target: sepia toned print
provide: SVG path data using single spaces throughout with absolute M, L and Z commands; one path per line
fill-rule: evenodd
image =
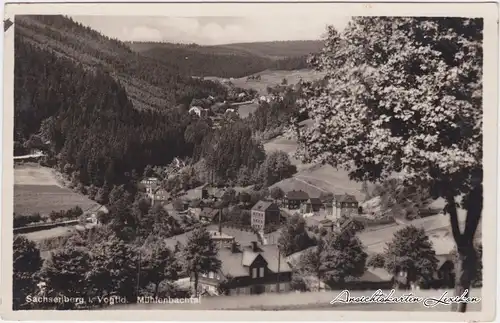
M 491 44 L 491 16 L 455 14 L 363 14 L 359 10 L 339 16 L 299 10 L 291 20 L 283 4 L 266 4 L 282 13 L 275 15 L 242 14 L 243 4 L 228 4 L 232 14 L 167 14 L 168 4 L 164 4 L 165 13 L 96 15 L 82 10 L 20 12 L 5 18 L 3 31 L 11 40 L 12 87 L 11 116 L 13 138 L 9 134 L 13 179 L 4 181 L 3 190 L 10 189 L 12 221 L 3 219 L 3 243 L 9 243 L 9 303 L 2 309 L 13 318 L 29 318 L 30 313 L 87 313 L 80 318 L 90 320 L 97 311 L 118 319 L 151 318 L 137 313 L 166 310 L 178 319 L 209 318 L 210 310 L 229 316 L 234 310 L 250 312 L 248 319 L 277 319 L 293 310 L 301 315 L 315 311 L 320 318 L 326 311 L 373 321 L 374 316 L 361 316 L 371 311 L 383 312 L 379 319 L 389 320 L 393 311 L 420 320 L 443 315 L 444 320 L 472 318 L 490 319 L 495 296 L 484 293 L 495 283 L 494 157 L 495 137 L 495 95 L 484 97 L 495 83 L 491 57 L 498 38 Z

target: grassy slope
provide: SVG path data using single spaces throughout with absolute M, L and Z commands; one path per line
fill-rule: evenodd
M 338 170 L 328 165 L 323 165 L 303 164 L 293 156 L 297 148 L 297 142 L 280 136 L 268 142 L 264 146 L 266 152 L 280 150 L 289 154 L 293 164 L 297 166 L 298 172 L 291 178 L 286 179 L 273 185 L 281 188 L 286 192 L 292 190 L 302 190 L 308 193 L 310 196 L 317 197 L 323 192 L 331 192 L 335 194 L 342 194 L 346 193 L 354 195 L 360 200 L 364 197 L 361 193 L 361 183 L 356 182 L 349 179 L 348 174 L 345 170 Z
M 282 70 L 266 70 L 253 75 L 258 75 L 262 78 L 259 80 L 250 80 L 245 77 L 232 79 L 231 82 L 234 86 L 246 89 L 254 89 L 261 95 L 267 95 L 267 87 L 272 87 L 281 83 L 283 79 L 287 80 L 288 84 L 297 84 L 301 79 L 304 81 L 311 81 L 320 79 L 324 74 L 308 69 L 303 70 L 286 71 Z M 221 78 L 215 77 L 205 77 L 206 80 L 216 80 L 220 82 Z

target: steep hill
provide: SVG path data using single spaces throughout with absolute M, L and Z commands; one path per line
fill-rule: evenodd
M 171 107 L 178 103 L 187 103 L 193 97 L 205 97 L 209 95 L 220 95 L 224 93 L 224 89 L 215 83 L 190 78 L 175 60 L 169 60 L 159 61 L 139 54 L 131 50 L 126 44 L 102 35 L 92 29 L 63 16 L 48 15 L 38 16 L 32 15 L 28 16 L 15 16 L 15 32 L 17 36 L 27 43 L 42 49 L 50 50 L 58 56 L 67 58 L 93 70 L 99 68 L 106 71 L 125 88 L 128 96 L 135 108 L 159 110 Z
M 83 191 L 88 187 L 104 187 L 108 190 L 111 184 L 133 185 L 146 165 L 167 165 L 175 156 L 191 156 L 195 147 L 185 141 L 184 132 L 194 119 L 181 108 L 168 108 L 180 97 L 190 102 L 194 97 L 227 92 L 216 83 L 196 80 L 175 73 L 175 70 L 133 52 L 122 43 L 110 39 L 60 16 L 17 16 L 15 24 L 14 119 L 14 155 L 22 155 L 27 153 L 26 149 L 43 149 L 48 155 L 41 160 L 44 165 L 56 168 L 71 179 L 72 185 Z M 164 100 L 155 105 L 154 100 Z
M 169 43 L 135 42 L 127 43 L 133 50 L 151 58 L 164 62 L 178 62 L 178 68 L 185 74 L 189 75 L 204 76 L 228 77 L 238 78 L 260 72 L 267 69 L 278 70 L 297 70 L 307 68 L 306 59 L 308 55 L 319 51 L 323 45 L 321 41 L 284 41 L 278 42 L 246 43 L 211 46 L 202 46 L 195 44 L 175 44 Z

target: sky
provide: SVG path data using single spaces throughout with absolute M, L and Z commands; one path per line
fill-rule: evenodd
M 325 32 L 327 25 L 333 25 L 340 31 L 346 26 L 350 18 L 345 16 L 326 16 L 322 17 L 316 16 L 312 17 L 300 16 L 273 16 L 222 16 L 178 17 L 110 16 L 72 16 L 73 19 L 100 32 L 104 35 L 124 41 L 158 41 L 178 43 L 196 43 L 202 45 L 212 45 L 247 42 L 277 41 L 292 40 L 319 40 Z

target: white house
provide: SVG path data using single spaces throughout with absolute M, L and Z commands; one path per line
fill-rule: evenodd
M 141 183 L 142 184 L 144 185 L 146 189 L 146 193 L 151 194 L 153 190 L 157 187 L 159 183 L 159 179 L 155 177 L 150 177 L 142 180 Z

